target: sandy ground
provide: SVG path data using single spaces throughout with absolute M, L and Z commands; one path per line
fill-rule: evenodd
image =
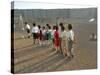
M 91 41 L 90 42 L 89 37 L 92 32 L 95 33 L 96 33 L 96 26 L 97 25 L 89 23 L 91 24 L 75 24 L 73 25 L 73 29 L 75 32 L 77 39 L 77 45 L 76 43 L 74 52 L 75 54 L 74 58 L 73 58 L 69 61 L 70 60 L 65 60 L 62 54 L 59 54 L 55 53 L 55 50 L 52 50 L 50 47 L 50 46 L 39 47 L 39 46 L 33 44 L 33 42 L 32 38 L 28 39 L 29 38 L 23 39 L 21 38 L 22 34 L 17 32 L 15 33 L 14 46 L 14 66 L 15 70 L 14 68 L 15 73 L 27 73 L 31 72 L 29 73 L 36 72 L 43 72 L 60 71 L 74 70 L 87 69 L 96 69 L 97 67 L 97 41 Z M 20 39 L 17 39 L 18 38 Z

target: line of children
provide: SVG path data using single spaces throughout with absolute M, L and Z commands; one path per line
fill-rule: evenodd
M 62 53 L 64 57 L 70 58 L 73 57 L 74 53 L 73 52 L 73 45 L 75 42 L 76 41 L 74 31 L 72 29 L 72 25 L 70 24 L 68 24 L 68 31 L 66 30 L 63 24 L 63 23 L 58 24 L 60 25 L 60 27 L 58 26 L 54 26 L 51 28 L 52 27 L 48 24 L 45 25 L 47 26 L 42 26 L 42 28 L 39 24 L 37 27 L 35 23 L 33 23 L 32 34 L 33 34 L 34 44 L 36 41 L 36 39 L 38 39 L 37 42 L 38 41 L 40 46 L 45 46 L 43 45 L 47 46 L 51 46 L 53 49 L 54 47 L 57 53 Z
M 61 29 L 61 44 L 62 52 L 64 56 L 64 57 L 69 56 L 68 53 L 67 40 L 67 34 L 66 36 L 67 32 L 68 31 L 66 31 L 64 26 L 62 26 Z

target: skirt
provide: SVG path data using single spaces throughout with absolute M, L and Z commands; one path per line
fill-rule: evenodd
M 54 43 L 55 47 L 59 47 L 60 43 L 60 40 L 58 39 L 54 39 Z

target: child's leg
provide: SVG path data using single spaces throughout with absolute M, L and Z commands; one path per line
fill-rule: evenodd
M 67 57 L 70 57 L 70 52 L 66 47 L 66 53 Z
M 63 54 L 65 58 L 67 56 L 68 58 L 68 51 L 66 47 L 63 48 Z
M 51 49 L 52 47 L 52 40 L 49 40 L 49 45 Z
M 59 39 L 60 41 L 60 54 L 62 51 L 62 43 L 63 43 L 61 38 Z
M 39 38 L 39 46 L 41 46 L 41 40 Z
M 57 52 L 58 54 L 60 49 L 59 46 L 57 46 Z
M 55 49 L 58 54 L 58 46 L 54 44 Z
M 54 42 L 54 37 L 52 40 L 52 48 L 54 48 L 55 47 Z
M 71 52 L 73 56 L 74 54 L 74 45 L 72 45 L 72 47 Z
M 57 53 L 57 47 L 55 45 L 55 49 Z
M 45 44 L 45 35 L 43 35 L 43 38 L 42 43 L 44 47 Z
M 74 55 L 74 48 L 72 46 L 71 53 L 71 57 L 75 56 Z
M 35 34 L 33 32 L 33 42 L 35 45 Z
M 63 46 L 62 48 L 62 52 L 64 57 L 65 57 L 65 50 Z

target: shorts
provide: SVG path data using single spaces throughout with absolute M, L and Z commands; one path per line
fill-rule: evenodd
M 60 43 L 60 40 L 58 39 L 54 39 L 54 43 L 55 47 L 59 47 Z
M 46 40 L 49 40 L 49 33 L 46 33 Z
M 32 33 L 33 35 L 33 39 L 37 39 L 37 33 Z
M 73 46 L 73 42 L 69 41 L 68 42 L 68 49 L 70 52 Z

